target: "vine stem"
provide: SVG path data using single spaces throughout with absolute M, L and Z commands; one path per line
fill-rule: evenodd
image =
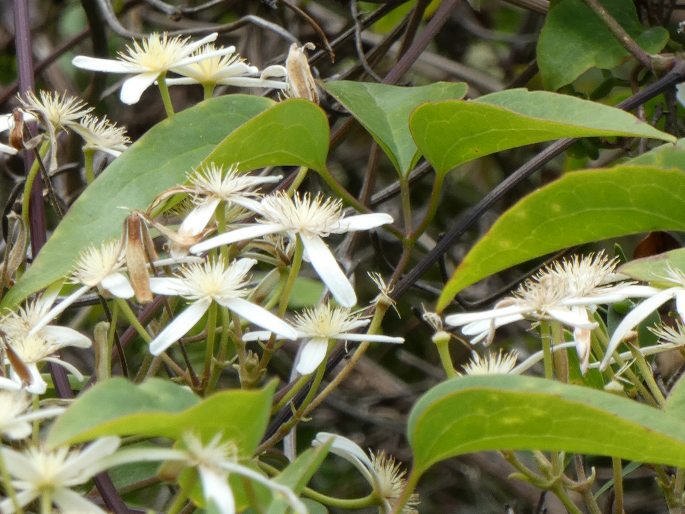
M 613 510 L 614 514 L 623 514 L 623 488 L 622 465 L 620 458 L 612 457 L 612 464 L 614 483 L 614 501 Z
M 164 106 L 167 118 L 172 118 L 175 113 L 171 99 L 169 91 L 168 86 L 165 79 L 167 73 L 163 73 L 159 75 L 157 80 L 159 89 Z

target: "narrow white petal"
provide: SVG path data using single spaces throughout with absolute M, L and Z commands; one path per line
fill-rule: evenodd
M 47 389 L 47 384 L 42 377 L 35 363 L 26 363 L 26 366 L 30 373 L 31 377 L 31 382 L 27 388 L 26 386 L 26 391 L 32 394 L 36 394 L 41 395 L 45 393 Z M 10 370 L 11 376 L 16 377 L 20 381 L 13 369 Z
M 178 230 L 178 235 L 186 235 L 195 236 L 199 234 L 205 229 L 212 217 L 220 201 L 218 198 L 213 198 L 195 207 L 186 217 L 181 224 Z
M 223 68 L 214 76 L 218 79 L 229 79 L 248 74 L 253 72 L 254 67 L 250 66 L 243 62 L 235 62 L 227 67 Z
M 685 321 L 685 289 L 681 288 L 675 293 L 676 310 L 681 318 L 681 320 Z
M 381 213 L 372 213 L 368 214 L 356 215 L 344 218 L 338 222 L 338 227 L 334 231 L 341 233 L 355 231 L 366 230 L 394 222 L 393 219 L 389 214 Z
M 506 316 L 502 316 L 492 319 L 485 319 L 472 322 L 463 326 L 461 330 L 463 334 L 468 336 L 482 333 L 484 331 L 493 330 L 493 331 L 502 326 L 525 319 L 522 314 L 514 314 Z
M 250 198 L 238 197 L 231 199 L 232 203 L 239 205 L 242 207 L 255 213 L 260 213 L 260 202 L 257 201 Z M 273 177 L 277 179 L 272 182 L 276 182 L 281 179 L 280 175 L 279 177 Z
M 273 335 L 271 331 L 264 330 L 262 331 L 252 331 L 244 334 L 242 338 L 244 342 L 260 341 L 267 340 Z
M 150 344 L 150 352 L 154 355 L 158 355 L 164 351 L 172 344 L 185 335 L 202 317 L 208 309 L 211 302 L 208 298 L 193 303 L 170 323 L 167 326 Z
M 200 253 L 224 245 L 250 239 L 254 239 L 265 235 L 279 232 L 283 230 L 282 226 L 278 224 L 256 224 L 226 232 L 195 245 L 190 248 L 191 253 Z
M 242 298 L 222 298 L 216 300 L 222 305 L 249 321 L 259 326 L 288 339 L 297 339 L 297 333 L 294 328 L 284 321 L 267 310 Z
M 59 348 L 70 346 L 81 348 L 87 348 L 91 346 L 91 340 L 87 337 L 75 330 L 67 327 L 52 325 L 48 325 L 41 330 L 41 334 L 47 339 L 57 344 Z
M 583 375 L 587 372 L 591 350 L 591 338 L 592 330 L 587 328 L 576 327 L 573 332 L 576 345 L 576 349 L 580 362 L 580 368 Z M 576 307 L 572 309 L 578 312 L 579 315 L 589 322 L 589 318 L 587 310 L 582 307 Z
M 23 507 L 31 502 L 39 496 L 39 492 L 32 489 L 28 490 L 22 491 L 16 494 L 16 498 L 18 503 Z M 7 498 L 0 502 L 0 511 L 4 514 L 12 514 L 17 511 L 15 511 L 14 504 L 11 499 Z
M 336 301 L 343 307 L 353 307 L 357 302 L 356 294 L 352 285 L 339 266 L 333 255 L 328 247 L 319 236 L 314 235 L 300 234 L 301 239 L 310 261 L 312 265 L 321 279 L 329 289 Z
M 62 360 L 56 357 L 47 356 L 42 359 L 44 361 L 50 362 L 60 366 L 64 368 L 72 374 L 79 382 L 83 382 L 84 378 L 80 371 L 76 367 L 70 363 Z
M 589 320 L 586 315 L 581 315 L 578 311 L 561 308 L 549 308 L 546 312 L 551 317 L 568 326 L 578 328 L 593 329 L 597 327 L 597 323 Z
M 257 264 L 257 260 L 252 258 L 241 258 L 231 264 L 231 269 L 235 270 L 241 274 L 245 274 L 250 271 L 251 268 L 256 264 Z
M 605 355 L 600 366 L 600 370 L 604 371 L 610 363 L 613 354 L 628 332 L 649 316 L 653 312 L 669 300 L 675 295 L 679 288 L 669 288 L 645 300 L 639 304 L 629 313 L 625 317 L 616 328 L 608 344 Z
M 203 466 L 199 466 L 198 469 L 202 485 L 203 493 L 205 500 L 209 506 L 210 502 L 214 504 L 215 509 L 210 509 L 212 512 L 217 511 L 222 514 L 235 514 L 235 506 L 234 497 L 229 485 L 226 473 L 218 473 L 213 470 Z
M 73 58 L 72 63 L 76 67 L 93 71 L 116 73 L 134 73 L 139 71 L 138 67 L 116 60 L 96 58 L 87 56 L 77 56 Z
M 120 94 L 120 100 L 127 105 L 132 105 L 138 102 L 144 91 L 156 81 L 159 75 L 159 72 L 148 72 L 136 75 L 125 80 L 122 86 Z
M 115 436 L 109 436 L 107 437 L 102 437 L 85 447 L 77 457 L 72 459 L 63 469 L 64 474 L 73 474 L 77 481 L 69 485 L 74 485 L 86 482 L 92 476 L 102 470 L 101 463 L 104 458 L 112 454 L 118 449 L 121 442 L 120 438 Z
M 183 288 L 183 283 L 182 279 L 165 277 L 150 277 L 150 288 L 152 292 L 163 295 L 172 296 L 178 295 Z
M 270 88 L 283 89 L 287 88 L 287 83 L 282 81 L 266 80 L 254 77 L 225 77 L 217 80 L 217 84 L 234 86 L 237 87 L 257 87 Z
M 341 339 L 350 341 L 371 342 L 390 343 L 395 344 L 399 344 L 404 343 L 404 337 L 396 337 L 388 336 L 377 334 L 365 334 L 347 333 L 345 334 L 338 334 L 335 339 Z
M 565 299 L 560 303 L 571 306 L 576 305 L 594 305 L 616 303 L 629 298 L 643 298 L 650 297 L 663 290 L 649 286 L 637 285 L 629 285 L 627 286 L 618 286 L 600 295 L 584 297 L 576 297 Z
M 192 54 L 196 50 L 208 43 L 214 42 L 218 38 L 218 33 L 214 32 L 196 41 L 186 44 L 186 50 L 188 55 Z M 222 49 L 227 51 L 227 53 L 235 53 L 235 46 L 230 46 Z
M 22 453 L 6 447 L 2 449 L 2 456 L 8 469 L 12 469 L 12 475 L 17 478 L 24 481 L 31 482 L 39 470 L 37 470 L 34 461 Z
M 60 507 L 61 512 L 68 513 L 91 514 L 106 514 L 106 511 L 101 509 L 91 502 L 87 500 L 79 494 L 67 488 L 59 488 L 53 492 L 52 498 L 55 504 Z
M 510 306 L 495 308 L 488 311 L 484 311 L 467 313 L 460 313 L 449 315 L 445 317 L 445 324 L 456 327 L 466 325 L 477 321 L 494 319 L 514 315 L 518 315 L 529 312 L 532 310 L 530 306 L 524 305 L 510 305 Z
M 115 272 L 108 275 L 101 280 L 100 285 L 116 297 L 126 299 L 132 298 L 135 294 L 131 285 L 127 277 L 123 273 Z
M 5 153 L 11 155 L 15 155 L 18 151 L 14 148 L 10 146 L 0 143 L 0 152 Z
M 5 390 L 16 391 L 21 389 L 21 383 L 10 379 L 5 377 L 0 377 L 0 390 Z
M 332 444 L 330 448 L 330 452 L 348 461 L 364 475 L 369 483 L 373 486 L 376 478 L 373 472 L 373 465 L 368 455 L 355 443 L 346 437 L 335 434 L 325 432 L 321 432 L 316 435 L 316 439 L 312 444 L 315 446 L 323 445 L 331 439 L 333 440 Z
M 300 352 L 296 368 L 297 372 L 303 375 L 307 375 L 313 373 L 325 359 L 328 347 L 328 342 L 326 339 L 314 338 L 306 343 Z
M 3 132 L 8 130 L 12 127 L 14 126 L 13 115 L 11 114 L 2 114 L 4 115 L 0 115 L 0 132 Z
M 87 292 L 90 288 L 90 286 L 84 286 L 75 291 L 56 306 L 46 313 L 44 317 L 33 327 L 29 333 L 29 335 L 34 335 L 41 329 L 50 323 L 55 318 L 67 309 L 72 304 Z
M 11 439 L 16 440 L 23 439 L 31 435 L 32 431 L 32 425 L 27 421 L 23 420 L 14 423 L 11 425 L 3 427 L 0 427 L 0 432 L 4 435 Z
M 285 67 L 280 65 L 272 65 L 263 69 L 261 73 L 260 78 L 264 79 L 272 77 L 287 77 L 287 71 Z
M 201 84 L 198 80 L 188 77 L 183 77 L 181 78 L 167 78 L 165 79 L 167 86 L 184 85 L 188 85 Z

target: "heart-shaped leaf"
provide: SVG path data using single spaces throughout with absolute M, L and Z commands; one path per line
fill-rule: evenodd
M 415 472 L 421 474 L 432 465 L 444 459 L 472 452 L 495 450 L 544 450 L 619 457 L 628 460 L 685 467 L 685 437 L 682 430 L 682 419 L 652 407 L 598 390 L 532 377 L 501 375 L 465 376 L 444 382 L 427 392 L 412 409 L 408 424 L 408 437 L 413 451 Z
M 565 95 L 541 91 L 528 91 L 523 88 L 490 94 L 473 101 L 445 101 L 425 104 L 416 109 L 411 118 L 410 125 L 413 136 L 419 149 L 438 173 L 446 173 L 463 163 L 490 154 L 525 145 L 569 137 L 628 136 L 660 139 L 673 142 L 675 138 L 669 134 L 659 131 L 628 113 L 619 109 Z
M 409 130 L 409 118 L 412 111 L 421 104 L 430 101 L 460 99 L 466 94 L 467 86 L 463 83 L 455 83 L 439 82 L 424 86 L 404 87 L 375 83 L 368 83 L 349 81 L 332 81 L 324 84 L 325 89 L 341 103 L 369 132 L 391 161 L 400 175 L 405 176 L 415 165 L 420 155 Z
M 657 166 L 663 168 L 677 168 L 685 171 L 685 139 L 680 139 L 674 144 L 664 144 L 648 152 L 642 154 L 628 161 L 623 164 L 640 165 L 648 165 Z
M 606 170 L 588 170 L 572 172 L 525 197 L 501 215 L 491 228 L 466 255 L 446 285 L 438 302 L 438 310 L 442 310 L 462 289 L 496 272 L 563 248 L 599 240 L 655 230 L 685 230 L 685 174 L 678 170 L 666 170 L 654 167 L 622 166 Z
M 232 440 L 244 455 L 251 455 L 263 436 L 270 414 L 272 396 L 275 384 L 257 391 L 228 390 L 217 393 L 202 400 L 183 387 L 160 379 L 151 379 L 140 385 L 136 385 L 122 378 L 113 378 L 96 385 L 81 396 L 54 423 L 48 435 L 47 444 L 51 446 L 81 442 L 108 435 L 122 435 L 157 436 L 179 439 L 185 433 L 190 431 L 207 440 L 219 432 L 226 440 Z
M 673 270 L 679 270 L 685 273 L 685 247 L 660 254 L 634 260 L 626 263 L 620 267 L 618 271 L 634 279 L 647 282 L 668 282 L 668 277 L 673 275 Z

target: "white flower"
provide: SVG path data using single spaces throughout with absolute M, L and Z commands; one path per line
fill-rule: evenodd
M 221 442 L 221 434 L 216 434 L 209 443 L 204 444 L 195 434 L 187 433 L 182 437 L 185 448 L 171 449 L 145 448 L 124 449 L 106 460 L 106 466 L 111 467 L 127 463 L 146 461 L 177 461 L 196 468 L 199 475 L 208 512 L 217 512 L 221 514 L 235 514 L 234 496 L 228 482 L 229 474 L 235 473 L 265 486 L 286 500 L 295 514 L 307 514 L 307 508 L 291 489 L 267 478 L 250 468 L 237 462 L 238 458 L 236 446 L 230 442 Z
M 84 498 L 82 494 L 74 492 L 71 488 L 85 483 L 102 470 L 101 461 L 115 452 L 121 443 L 118 437 L 104 437 L 92 443 L 83 449 L 70 451 L 64 446 L 51 451 L 41 447 L 31 447 L 21 452 L 6 447 L 0 449 L 7 469 L 12 478 L 12 485 L 17 490 L 16 498 L 22 507 L 46 494 L 61 511 L 76 512 L 83 514 L 105 514 L 105 511 Z M 11 499 L 7 498 L 0 502 L 0 513 L 11 514 L 16 511 Z
M 154 277 L 150 279 L 150 288 L 154 293 L 166 295 L 178 295 L 193 302 L 189 307 L 164 328 L 150 344 L 150 353 L 157 355 L 166 350 L 169 346 L 182 337 L 199 321 L 209 308 L 212 300 L 249 321 L 289 339 L 294 339 L 297 335 L 294 329 L 285 322 L 265 309 L 244 299 L 248 293 L 245 289 L 247 282 L 246 276 L 257 261 L 253 259 L 240 259 L 227 266 L 220 260 L 208 260 L 203 263 L 192 264 L 182 269 L 178 277 L 168 278 Z
M 0 435 L 5 436 L 10 439 L 22 439 L 28 437 L 32 432 L 32 422 L 39 419 L 56 416 L 62 413 L 65 409 L 61 407 L 56 407 L 31 410 L 32 399 L 22 391 L 12 391 L 0 390 Z
M 134 76 L 124 81 L 120 96 L 121 101 L 130 105 L 138 102 L 143 92 L 162 75 L 168 72 L 214 56 L 220 56 L 231 52 L 231 48 L 218 50 L 213 53 L 193 54 L 201 46 L 216 40 L 218 33 L 213 33 L 193 43 L 189 43 L 189 38 L 177 36 L 170 38 L 167 33 L 153 33 L 140 42 L 134 41 L 132 46 L 127 46 L 124 52 L 120 52 L 117 60 L 93 58 L 86 56 L 77 56 L 72 60 L 72 64 L 77 67 L 94 71 L 117 73 L 134 74 Z
M 94 109 L 88 106 L 83 100 L 69 95 L 65 92 L 61 94 L 54 91 L 53 92 L 41 90 L 38 97 L 34 92 L 28 92 L 25 97 L 19 97 L 20 100 L 25 110 L 35 115 L 43 120 L 56 131 L 66 128 L 72 124 L 76 123 L 84 116 Z
M 70 279 L 71 283 L 84 284 L 44 315 L 43 320 L 39 321 L 33 329 L 32 334 L 49 323 L 87 292 L 91 287 L 99 287 L 119 298 L 127 299 L 134 297 L 134 291 L 127 277 L 122 273 L 125 261 L 120 241 L 113 240 L 103 243 L 99 246 L 90 246 L 79 255 Z
M 333 433 L 319 432 L 311 445 L 315 446 L 321 446 L 332 440 L 330 452 L 345 459 L 357 468 L 383 502 L 382 507 L 384 513 L 389 513 L 400 496 L 406 484 L 406 472 L 396 460 L 384 452 L 376 454 L 370 453 L 370 457 L 355 443 L 347 438 Z M 416 507 L 420 504 L 418 494 L 412 494 L 409 500 L 402 510 L 401 514 L 417 514 Z
M 211 163 L 191 173 L 188 178 L 189 184 L 180 189 L 185 192 L 190 193 L 195 207 L 185 218 L 181 224 L 176 235 L 178 243 L 172 242 L 171 249 L 171 256 L 178 256 L 187 254 L 187 248 L 182 241 L 198 241 L 197 236 L 201 235 L 204 231 L 219 205 L 223 201 L 230 205 L 234 204 L 253 211 L 259 208 L 259 204 L 255 199 L 259 195 L 252 189 L 262 184 L 278 182 L 282 177 L 259 177 L 237 172 L 237 166 L 233 166 L 224 171 L 223 167 Z
M 90 339 L 71 328 L 53 325 L 49 325 L 45 320 L 55 298 L 54 294 L 48 294 L 28 303 L 16 311 L 11 311 L 0 317 L 0 329 L 4 333 L 6 358 L 10 365 L 10 379 L 20 386 L 26 386 L 26 390 L 33 394 L 42 394 L 47 390 L 47 386 L 38 369 L 38 364 L 43 361 L 48 361 L 66 368 L 80 380 L 84 378 L 74 366 L 51 355 L 64 347 L 69 346 L 84 348 L 90 347 L 91 343 Z
M 290 198 L 285 193 L 278 192 L 263 199 L 258 210 L 262 217 L 256 224 L 224 233 L 191 247 L 191 252 L 198 253 L 223 245 L 276 233 L 285 232 L 293 239 L 298 238 L 304 246 L 305 256 L 311 263 L 319 276 L 329 289 L 338 303 L 346 307 L 353 307 L 357 301 L 355 291 L 329 249 L 322 239 L 332 233 L 341 233 L 371 229 L 394 221 L 390 215 L 382 213 L 367 214 L 344 217 L 342 213 L 342 204 L 339 200 L 325 199 L 318 195 L 313 198 L 307 194 Z
M 395 337 L 373 334 L 361 334 L 352 332 L 367 325 L 371 320 L 362 318 L 361 314 L 350 312 L 348 308 L 334 307 L 328 304 L 321 304 L 312 309 L 306 309 L 295 317 L 295 329 L 297 333 L 297 338 L 307 340 L 300 353 L 296 368 L 297 372 L 304 375 L 314 372 L 325 359 L 328 348 L 329 341 L 336 339 L 349 341 L 393 343 L 397 344 L 405 342 L 402 337 Z M 264 340 L 270 338 L 271 333 L 267 331 L 255 331 L 244 335 L 243 341 Z
M 489 352 L 485 355 L 481 357 L 478 353 L 473 352 L 470 361 L 463 366 L 463 375 L 479 375 L 506 374 L 510 373 L 516 366 L 518 356 L 518 352 L 504 353 L 501 350 L 497 353 Z
M 670 266 L 667 275 L 662 279 L 664 283 L 672 286 L 665 289 L 656 288 L 644 286 L 645 290 L 652 294 L 646 294 L 647 298 L 639 304 L 629 313 L 623 319 L 616 328 L 609 342 L 600 367 L 602 371 L 608 367 L 614 352 L 629 332 L 670 299 L 675 299 L 675 306 L 681 320 L 685 320 L 685 272 Z
M 260 72 L 257 67 L 247 64 L 241 56 L 235 53 L 235 47 L 231 46 L 221 50 L 225 53 L 219 56 L 214 45 L 209 44 L 204 46 L 196 51 L 194 55 L 203 59 L 187 65 L 174 67 L 173 71 L 183 77 L 167 79 L 167 85 L 182 85 L 199 84 L 211 86 L 220 85 L 227 85 L 241 87 L 286 87 L 284 82 L 268 80 L 254 76 Z
M 468 336 L 475 336 L 470 340 L 472 344 L 485 340 L 491 341 L 497 328 L 523 319 L 542 320 L 554 320 L 573 328 L 577 351 L 581 361 L 581 369 L 586 370 L 589 360 L 591 331 L 598 325 L 590 319 L 598 304 L 618 302 L 631 297 L 648 296 L 654 293 L 652 288 L 636 285 L 630 282 L 612 283 L 619 278 L 614 272 L 616 264 L 614 260 L 610 260 L 602 253 L 595 255 L 583 256 L 556 262 L 542 270 L 522 284 L 514 294 L 497 303 L 494 309 L 482 312 L 457 314 L 446 316 L 445 322 L 452 326 L 463 326 L 462 333 Z
M 107 117 L 98 118 L 89 114 L 82 117 L 78 123 L 70 124 L 70 128 L 84 139 L 85 144 L 83 149 L 101 150 L 115 157 L 119 155 L 129 147 L 130 139 L 126 135 L 126 131 L 123 127 L 119 127 L 114 123 L 109 121 Z

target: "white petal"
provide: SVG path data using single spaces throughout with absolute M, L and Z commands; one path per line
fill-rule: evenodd
M 265 235 L 279 232 L 283 230 L 283 226 L 276 224 L 255 224 L 221 234 L 195 245 L 190 248 L 191 253 L 200 253 L 223 245 L 260 237 Z
M 123 274 L 119 272 L 115 272 L 108 275 L 101 280 L 100 285 L 116 297 L 126 299 L 132 298 L 135 294 L 131 285 L 127 277 Z
M 366 478 L 373 487 L 376 478 L 373 472 L 373 465 L 367 454 L 355 443 L 351 440 L 345 437 L 330 433 L 321 432 L 316 435 L 316 439 L 312 444 L 315 446 L 322 445 L 332 438 L 333 442 L 330 448 L 330 452 L 345 459 L 357 468 Z
M 196 50 L 208 43 L 214 42 L 218 38 L 218 33 L 214 32 L 196 41 L 186 44 L 186 50 L 188 55 L 192 54 Z M 235 53 L 235 49 L 234 45 L 229 47 L 220 49 L 221 50 L 226 50 L 226 53 Z M 206 54 L 211 54 L 214 52 L 209 52 Z
M 222 514 L 235 514 L 235 505 L 233 493 L 229 486 L 226 473 L 218 473 L 204 466 L 199 466 L 198 469 L 202 485 L 203 493 L 209 511 L 217 511 Z M 210 502 L 214 504 L 214 509 L 209 508 Z
M 243 334 L 242 340 L 245 342 L 268 340 L 272 335 L 272 331 L 263 330 L 265 331 L 253 331 Z
M 87 292 L 90 288 L 90 286 L 83 286 L 74 292 L 57 305 L 54 307 L 39 320 L 30 331 L 28 335 L 34 335 L 41 329 L 47 325 L 67 308 Z
M 2 449 L 2 456 L 8 469 L 12 471 L 13 476 L 23 481 L 31 482 L 36 476 L 39 471 L 36 468 L 34 461 L 22 453 L 6 447 Z
M 610 363 L 614 352 L 628 332 L 649 316 L 653 312 L 673 297 L 680 288 L 670 288 L 664 290 L 660 293 L 649 298 L 640 303 L 629 313 L 625 317 L 616 328 L 608 344 L 605 355 L 600 366 L 600 370 L 604 371 Z
M 494 330 L 502 326 L 525 319 L 522 314 L 513 314 L 506 316 L 500 316 L 496 318 L 480 320 L 469 323 L 463 326 L 461 330 L 463 334 L 468 336 L 482 333 L 484 331 Z
M 336 335 L 336 339 L 342 339 L 350 341 L 371 342 L 390 343 L 395 344 L 399 344 L 404 343 L 404 337 L 396 337 L 388 336 L 377 334 L 366 334 L 346 333 Z
M 160 277 L 150 277 L 150 288 L 152 292 L 163 295 L 172 296 L 178 295 L 183 288 L 183 280 L 178 278 Z
M 70 485 L 74 485 L 83 483 L 103 469 L 101 464 L 102 460 L 115 452 L 119 447 L 121 441 L 119 437 L 113 436 L 109 436 L 100 438 L 84 448 L 78 456 L 70 460 L 68 464 L 64 466 L 63 471 L 65 475 L 70 474 L 74 476 L 76 481 L 70 481 Z
M 221 199 L 216 198 L 205 202 L 197 206 L 189 213 L 181 224 L 178 230 L 178 235 L 186 235 L 195 236 L 201 233 L 209 223 Z
M 266 80 L 253 77 L 225 77 L 217 80 L 217 84 L 234 86 L 237 87 L 257 87 L 270 88 L 283 89 L 287 88 L 287 83 L 282 81 Z
M 18 151 L 14 148 L 10 146 L 0 143 L 0 152 L 5 153 L 11 155 L 15 155 Z
M 60 507 L 60 511 L 66 513 L 93 514 L 106 514 L 106 512 L 84 498 L 79 494 L 67 488 L 59 488 L 53 492 L 52 498 L 55 504 Z
M 134 73 L 140 70 L 138 67 L 117 60 L 96 58 L 85 56 L 77 56 L 73 58 L 72 63 L 76 67 L 93 71 L 116 73 Z
M 132 105 L 138 102 L 144 91 L 156 81 L 159 75 L 159 72 L 146 72 L 129 78 L 124 81 L 120 94 L 120 100 L 127 105 Z
M 13 115 L 14 114 L 2 114 L 4 115 L 0 115 L 0 132 L 3 132 L 8 130 L 12 127 L 14 126 Z
M 510 306 L 495 308 L 488 311 L 484 311 L 468 313 L 460 313 L 449 315 L 445 317 L 445 324 L 456 327 L 466 325 L 478 321 L 487 320 L 514 315 L 519 315 L 530 312 L 532 310 L 530 306 L 524 305 L 510 305 Z
M 280 65 L 272 65 L 263 69 L 261 73 L 260 78 L 264 79 L 272 77 L 287 77 L 287 71 L 285 67 Z
M 41 330 L 41 334 L 48 340 L 57 344 L 59 348 L 70 346 L 81 348 L 87 348 L 91 346 L 91 340 L 77 331 L 68 327 L 52 325 L 48 325 Z
M 0 390 L 5 390 L 16 391 L 21 389 L 21 381 L 18 382 L 5 377 L 0 377 Z
M 243 62 L 236 62 L 231 65 L 227 67 L 221 69 L 214 77 L 220 80 L 221 79 L 227 79 L 234 78 L 248 74 L 254 72 L 254 67 L 250 66 Z
M 328 341 L 325 339 L 314 338 L 307 342 L 300 352 L 296 368 L 297 372 L 303 375 L 307 375 L 314 372 L 324 360 L 328 349 Z
M 259 326 L 288 339 L 297 339 L 297 333 L 294 328 L 284 321 L 267 310 L 242 298 L 220 298 L 216 300 L 222 305 L 249 321 Z
M 575 297 L 562 300 L 562 305 L 593 305 L 615 303 L 622 301 L 629 298 L 643 298 L 650 297 L 660 292 L 662 289 L 655 288 L 650 286 L 634 285 L 618 286 L 604 293 L 597 295 L 585 297 Z
M 154 355 L 158 355 L 164 351 L 172 344 L 185 335 L 202 317 L 208 309 L 211 302 L 208 298 L 193 303 L 183 312 L 174 319 L 150 344 L 150 352 Z
M 357 302 L 356 294 L 352 285 L 339 266 L 333 255 L 328 247 L 319 236 L 314 235 L 300 234 L 301 239 L 310 261 L 312 265 L 321 279 L 329 289 L 336 301 L 343 307 L 353 307 Z
M 47 356 L 42 359 L 44 361 L 50 362 L 60 366 L 64 368 L 73 375 L 79 382 L 83 382 L 84 378 L 80 371 L 76 367 L 70 363 L 62 360 L 58 358 L 54 357 Z
M 257 264 L 257 260 L 252 258 L 241 258 L 234 262 L 230 265 L 231 269 L 241 274 L 245 274 L 250 271 L 251 268 L 256 264 Z
M 26 391 L 32 394 L 36 394 L 40 395 L 45 393 L 47 389 L 47 384 L 42 377 L 35 363 L 26 363 L 26 366 L 30 373 L 31 377 L 31 383 L 26 387 Z M 10 373 L 12 377 L 16 377 L 16 381 L 22 382 L 21 380 L 15 372 L 13 368 L 11 368 Z
M 31 502 L 39 496 L 39 492 L 34 490 L 26 490 L 20 492 L 16 494 L 16 498 L 18 502 L 22 507 L 26 505 Z M 14 506 L 13 501 L 8 498 L 0 501 L 0 511 L 4 514 L 12 514 L 16 512 Z
M 677 311 L 682 320 L 685 320 L 685 289 L 681 288 L 675 293 L 676 312 Z
M 2 427 L 0 431 L 10 439 L 16 440 L 23 439 L 31 435 L 32 431 L 32 425 L 27 421 L 20 421 L 8 426 Z
M 582 315 L 578 312 L 574 310 L 570 310 L 562 308 L 548 308 L 546 312 L 549 316 L 568 326 L 578 328 L 593 329 L 597 327 L 597 322 L 591 322 L 586 315 Z
M 368 230 L 382 225 L 392 223 L 394 219 L 389 214 L 381 213 L 373 213 L 369 214 L 356 215 L 344 218 L 338 222 L 338 227 L 334 231 L 339 233 L 364 230 Z
M 592 331 L 591 329 L 576 327 L 573 332 L 576 345 L 576 349 L 580 362 L 580 368 L 583 375 L 585 374 L 588 368 L 591 349 L 591 337 Z M 589 318 L 587 310 L 581 307 L 577 307 L 572 310 L 579 312 L 577 313 L 589 322 Z
M 198 80 L 188 77 L 183 77 L 181 78 L 167 78 L 165 79 L 167 86 L 184 85 L 188 85 L 201 84 Z

